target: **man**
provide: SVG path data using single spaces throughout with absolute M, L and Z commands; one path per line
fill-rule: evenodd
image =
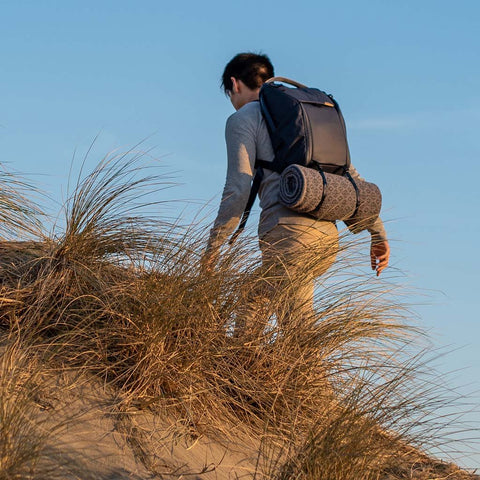
M 218 214 L 213 226 L 204 260 L 208 268 L 213 268 L 220 248 L 236 228 L 246 205 L 250 192 L 256 158 L 272 162 L 274 153 L 266 125 L 262 116 L 258 100 L 260 88 L 265 81 L 274 76 L 274 70 L 268 56 L 250 53 L 237 54 L 226 66 L 222 78 L 222 86 L 236 111 L 227 120 L 225 133 L 227 149 L 228 164 L 226 180 Z M 334 222 L 316 220 L 307 215 L 292 211 L 279 203 L 279 174 L 266 168 L 259 192 L 261 212 L 258 231 L 262 253 L 262 263 L 265 268 L 277 271 L 276 279 L 284 276 L 294 278 L 301 272 L 303 276 L 301 286 L 297 289 L 291 304 L 291 309 L 312 308 L 313 302 L 314 279 L 325 272 L 334 261 L 338 244 L 338 232 Z M 388 265 L 390 251 L 382 221 L 378 218 L 369 230 L 372 237 L 370 253 L 372 269 L 379 275 Z M 318 259 L 305 275 L 303 262 L 306 257 Z M 349 171 L 354 179 L 360 178 L 358 173 L 352 165 Z

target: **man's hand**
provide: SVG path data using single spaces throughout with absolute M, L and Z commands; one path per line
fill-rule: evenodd
M 382 241 L 384 242 L 374 243 L 372 241 L 370 252 L 371 266 L 372 270 L 376 270 L 378 276 L 388 266 L 390 254 L 390 249 L 389 245 L 387 241 Z

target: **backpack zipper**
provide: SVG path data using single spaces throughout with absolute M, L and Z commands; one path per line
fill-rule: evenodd
M 306 142 L 306 159 L 305 166 L 308 166 L 312 161 L 313 152 L 312 151 L 312 141 L 311 141 L 313 134 L 311 129 L 311 125 L 309 119 L 302 102 L 299 101 L 301 109 L 304 122 L 303 122 L 307 129 L 307 135 L 305 136 Z

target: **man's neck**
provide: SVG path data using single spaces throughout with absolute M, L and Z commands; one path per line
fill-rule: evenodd
M 237 110 L 241 108 L 248 103 L 259 100 L 259 93 L 260 89 L 255 89 L 257 90 L 248 90 L 248 91 L 244 93 L 241 103 L 238 106 Z

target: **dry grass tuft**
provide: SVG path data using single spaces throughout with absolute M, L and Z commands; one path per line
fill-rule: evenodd
M 18 342 L 12 342 L 7 338 L 2 342 L 0 364 L 0 478 L 26 478 L 29 473 L 34 471 L 43 452 L 46 442 L 45 434 L 35 420 L 35 399 L 38 386 L 33 361 L 18 344 Z
M 32 200 L 32 194 L 38 193 L 34 186 L 24 180 L 19 176 L 6 171 L 2 165 L 0 165 L 0 238 L 11 239 L 18 235 L 27 236 L 39 236 L 42 229 L 39 218 L 41 215 L 41 210 Z

